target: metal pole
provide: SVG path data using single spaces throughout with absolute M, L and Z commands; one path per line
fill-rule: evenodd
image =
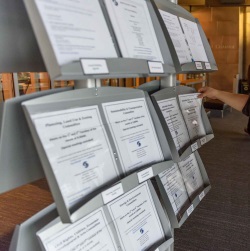
M 88 79 L 84 80 L 75 80 L 74 83 L 75 83 L 74 85 L 74 89 L 89 88 L 94 88 L 101 87 L 101 79 Z

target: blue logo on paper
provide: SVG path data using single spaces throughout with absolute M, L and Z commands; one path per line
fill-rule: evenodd
M 89 166 L 88 162 L 86 161 L 84 161 L 82 165 L 85 167 L 83 168 L 88 168 Z
M 144 232 L 144 231 L 141 227 L 140 232 L 142 235 Z
M 141 145 L 140 141 L 137 142 L 138 147 L 142 146 Z

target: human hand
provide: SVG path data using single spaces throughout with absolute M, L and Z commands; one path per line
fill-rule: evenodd
M 198 98 L 209 97 L 207 98 L 213 99 L 217 99 L 219 91 L 213 88 L 209 87 L 203 87 L 201 88 L 197 91 L 201 94 L 198 95 Z

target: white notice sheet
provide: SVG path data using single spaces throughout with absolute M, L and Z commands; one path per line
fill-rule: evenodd
M 191 140 L 194 141 L 206 135 L 206 133 L 201 115 L 201 112 L 202 100 L 198 98 L 197 99 L 198 93 L 190 93 L 192 94 L 187 94 L 179 95 L 180 106 L 185 120 L 187 125 L 188 130 L 190 137 Z
M 132 58 L 146 59 L 152 61 L 159 61 L 163 63 L 163 59 L 155 32 L 147 5 L 146 1 L 138 0 L 104 0 L 119 44 L 121 52 L 123 57 Z
M 99 209 L 84 217 L 78 221 L 71 224 L 64 224 L 61 222 L 56 223 L 53 225 L 47 228 L 46 227 L 38 232 L 37 235 L 46 251 L 116 251 L 118 250 L 113 237 L 102 208 Z
M 193 57 L 194 62 L 195 61 L 208 62 L 208 60 L 199 31 L 198 26 L 196 23 L 180 17 L 180 21 L 183 29 L 189 46 Z
M 185 39 L 185 35 L 184 35 L 180 24 L 177 16 L 162 10 L 159 10 L 166 27 L 168 31 L 172 41 L 178 57 L 180 64 L 188 63 L 192 62 L 192 56 L 189 48 Z
M 167 125 L 169 129 L 175 144 L 177 151 L 178 151 L 190 143 L 188 132 L 180 109 L 176 98 L 174 97 L 175 98 L 171 98 L 158 101 L 157 102 L 163 115 Z
M 145 98 L 138 98 L 140 99 L 135 99 L 112 102 L 103 104 L 104 113 L 106 118 L 121 161 L 124 173 L 129 173 L 140 167 L 151 163 L 155 163 L 163 160 L 163 156 L 155 130 L 146 102 Z
M 32 119 L 45 151 L 62 193 L 65 203 L 69 207 L 96 189 L 114 179 L 118 178 L 118 173 L 112 151 L 97 106 L 88 106 L 90 107 L 75 108 L 71 109 L 32 115 Z
M 186 186 L 187 191 L 189 196 L 193 196 L 191 195 L 196 192 L 198 189 L 203 187 L 204 185 L 200 170 L 198 164 L 198 163 L 194 154 L 192 154 L 182 161 L 178 163 L 180 170 L 182 174 L 183 179 Z
M 76 60 L 79 61 L 80 58 L 105 58 L 118 57 L 101 8 L 98 0 L 52 0 L 35 0 L 41 17 L 54 51 L 59 65 L 69 63 Z
M 108 208 L 115 225 L 116 230 L 121 244 L 124 251 L 138 251 L 147 250 L 153 245 L 163 240 L 164 238 L 164 234 L 151 194 L 147 183 L 142 183 L 141 185 L 135 188 L 128 192 L 124 195 L 113 201 L 108 204 Z
M 184 205 L 189 199 L 185 185 L 181 174 L 177 164 L 174 164 L 172 167 L 166 170 L 159 174 L 159 176 L 167 194 L 176 216 L 180 211 L 181 209 Z

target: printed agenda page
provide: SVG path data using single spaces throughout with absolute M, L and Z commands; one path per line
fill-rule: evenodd
M 153 25 L 146 1 L 136 0 L 104 0 L 109 14 L 110 19 L 116 35 L 119 45 L 123 57 L 128 58 L 134 58 L 145 59 L 153 61 L 159 61 L 163 63 L 163 60 L 159 45 Z
M 123 251 L 135 251 L 148 250 L 151 246 L 164 240 L 164 234 L 162 226 L 158 215 L 147 183 L 145 182 L 123 195 L 111 202 L 107 205 L 112 218 L 113 219 L 118 236 L 123 249 Z
M 176 99 L 175 97 L 173 98 L 166 99 L 158 101 L 157 102 L 159 107 L 164 117 L 166 123 L 168 127 L 174 142 L 177 150 L 178 151 L 184 147 L 186 145 L 190 143 L 189 135 L 180 109 Z
M 49 161 L 66 204 L 69 207 L 73 205 L 80 200 L 101 186 L 113 180 L 118 178 L 118 172 L 111 147 L 98 110 L 98 106 L 88 106 L 90 107 L 75 108 L 53 112 L 49 112 L 33 115 L 31 117 L 41 142 Z
M 192 57 L 191 52 L 189 46 L 188 46 L 183 32 L 178 18 L 177 16 L 163 10 L 159 9 L 159 11 L 161 15 L 165 25 L 168 31 L 172 41 L 178 57 L 180 64 L 188 63 L 192 62 Z
M 98 0 L 35 0 L 37 6 L 42 20 L 54 51 L 59 65 L 61 65 L 75 61 L 79 61 L 80 58 L 109 58 L 118 57 L 102 11 Z
M 178 163 L 178 165 L 182 174 L 183 179 L 189 196 L 190 197 L 197 191 L 204 186 L 204 184 L 201 173 L 199 167 L 198 163 L 194 154 L 192 154 L 182 161 Z
M 198 98 L 197 99 L 198 93 L 190 93 L 192 94 L 188 94 L 178 95 L 181 109 L 187 126 L 190 137 L 191 140 L 194 141 L 206 135 L 206 132 L 203 124 L 202 115 L 201 117 L 202 100 Z
M 64 224 L 60 221 L 52 226 L 39 231 L 37 235 L 41 242 L 43 247 L 47 251 L 86 251 L 84 250 L 93 251 L 118 251 L 114 238 L 108 224 L 102 208 L 96 210 L 90 214 L 84 217 L 78 221 L 71 224 Z
M 157 136 L 154 127 L 146 102 L 145 98 L 138 98 L 140 99 L 135 99 L 111 102 L 102 104 L 105 116 L 117 149 L 120 158 L 124 173 L 129 173 L 147 164 L 159 162 L 163 160 L 163 156 Z
M 184 33 L 191 51 L 192 55 L 194 61 L 208 62 L 208 59 L 206 53 L 197 24 L 196 23 L 181 17 L 180 18 L 179 17 L 180 21 L 182 27 L 184 31 Z
M 177 164 L 175 164 L 170 168 L 169 168 L 158 175 L 164 187 L 175 214 L 176 215 L 179 213 L 181 209 L 189 199 L 187 191 L 180 171 Z

